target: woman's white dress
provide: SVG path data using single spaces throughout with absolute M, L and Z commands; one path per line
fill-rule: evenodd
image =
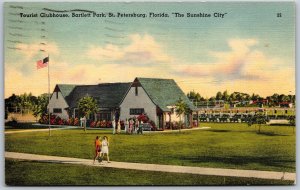
M 102 147 L 101 152 L 104 153 L 108 154 L 108 142 L 105 140 L 103 140 L 102 143 Z

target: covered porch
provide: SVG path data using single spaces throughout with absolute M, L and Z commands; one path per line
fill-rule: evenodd
M 158 107 L 157 108 L 157 113 L 156 117 L 157 117 L 156 123 L 158 128 L 163 130 L 166 129 L 172 129 L 173 126 L 181 124 L 185 126 L 185 128 L 190 128 L 194 127 L 199 126 L 199 110 L 193 110 L 190 114 L 178 116 L 175 111 L 175 106 L 171 106 L 173 107 L 170 107 L 170 111 L 164 111 Z

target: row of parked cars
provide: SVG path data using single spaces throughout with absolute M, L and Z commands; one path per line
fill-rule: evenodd
M 202 114 L 200 115 L 199 116 L 199 120 L 203 122 L 248 122 L 249 120 L 254 115 L 250 114 L 233 114 L 235 115 L 227 114 Z M 265 115 L 267 121 L 271 120 L 277 120 L 288 119 L 289 116 L 287 115 Z

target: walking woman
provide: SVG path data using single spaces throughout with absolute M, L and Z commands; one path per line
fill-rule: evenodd
M 93 163 L 94 165 L 95 163 L 96 157 L 97 159 L 100 155 L 101 149 L 101 141 L 100 141 L 98 136 L 96 136 L 95 143 L 95 155 Z
M 109 157 L 109 151 L 108 147 L 109 147 L 108 137 L 106 136 L 104 136 L 102 142 L 101 157 L 102 155 L 104 159 L 104 155 L 106 154 L 108 164 L 109 162 L 110 164 Z

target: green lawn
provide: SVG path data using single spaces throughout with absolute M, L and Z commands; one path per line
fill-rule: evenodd
M 160 172 L 144 171 L 131 170 L 108 168 L 103 168 L 84 166 L 65 164 L 45 163 L 11 160 L 7 159 L 5 163 L 5 172 L 6 170 L 5 180 L 6 184 L 12 186 L 27 186 L 64 185 L 292 185 L 293 181 L 269 180 L 250 178 L 220 177 L 216 176 L 205 176 L 190 174 L 184 174 Z
M 49 155 L 74 157 L 92 159 L 94 151 L 94 140 L 96 135 L 102 136 L 108 135 L 110 143 L 110 160 L 117 161 L 165 164 L 228 168 L 281 171 L 295 172 L 295 153 L 296 147 L 295 136 L 291 127 L 279 126 L 268 126 L 262 127 L 262 134 L 257 134 L 254 126 L 248 128 L 246 124 L 234 123 L 225 124 L 221 123 L 204 123 L 200 125 L 210 127 L 212 129 L 169 133 L 161 133 L 138 135 L 112 135 L 111 131 L 93 130 L 88 130 L 86 134 L 81 130 L 76 129 L 72 130 L 62 130 L 52 131 L 52 136 L 48 138 L 48 132 L 38 132 L 11 134 L 5 134 L 5 150 L 7 151 L 31 153 Z

